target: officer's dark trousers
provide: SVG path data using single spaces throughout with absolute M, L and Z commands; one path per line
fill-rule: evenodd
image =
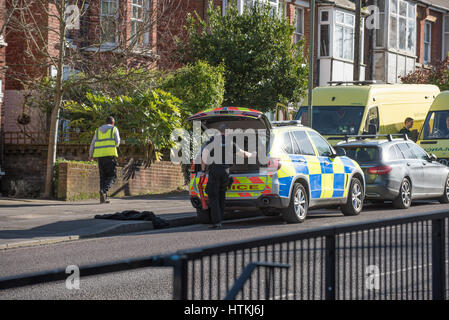
M 225 197 L 227 186 L 227 182 L 228 176 L 226 172 L 224 167 L 219 165 L 212 165 L 209 170 L 208 182 L 206 188 L 206 193 L 208 194 L 211 219 L 212 224 L 216 224 L 221 223 L 224 215 L 225 201 Z
M 100 179 L 100 192 L 107 193 L 112 185 L 115 181 L 117 176 L 116 175 L 117 159 L 113 156 L 109 156 L 103 157 L 98 158 L 98 163 Z

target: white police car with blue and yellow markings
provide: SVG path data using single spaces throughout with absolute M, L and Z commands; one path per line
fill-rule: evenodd
M 247 159 L 243 164 L 233 164 L 229 169 L 235 183 L 227 190 L 225 206 L 228 210 L 255 207 L 261 209 L 264 214 L 271 215 L 281 214 L 285 221 L 292 223 L 304 222 L 309 208 L 340 206 L 344 215 L 358 215 L 362 210 L 365 191 L 364 175 L 357 162 L 334 150 L 321 135 L 311 128 L 299 125 L 296 121 L 269 122 L 263 113 L 253 109 L 226 107 L 202 111 L 188 119 L 201 121 L 203 128 L 216 128 L 224 121 L 230 129 L 253 130 L 265 130 L 266 134 L 257 136 L 255 147 L 246 141 L 239 147 L 248 151 L 257 151 L 259 155 L 254 164 Z M 196 208 L 200 221 L 208 223 L 208 211 L 202 208 L 199 189 L 199 165 L 191 165 L 190 196 L 192 205 Z M 260 153 L 266 153 L 266 157 L 260 157 Z

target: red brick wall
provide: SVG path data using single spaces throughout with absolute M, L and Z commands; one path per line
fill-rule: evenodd
M 0 47 L 0 78 L 2 82 L 2 84 L 0 88 L 0 90 L 4 97 L 5 79 L 5 52 L 6 48 L 1 46 Z M 6 5 L 5 0 L 0 0 L 0 26 L 4 25 L 5 20 L 4 22 L 6 11 Z M 0 101 L 0 140 L 1 138 L 1 133 L 3 129 L 3 118 L 4 112 L 3 105 L 3 101 Z M 2 155 L 2 148 L 0 145 L 0 165 L 1 167 Z M 4 41 L 6 40 L 5 38 L 5 34 L 2 34 Z
M 423 64 L 424 64 L 424 36 L 425 22 L 431 20 L 426 20 L 428 17 L 432 19 L 436 18 L 436 22 L 431 22 L 432 27 L 431 42 L 431 65 L 435 65 L 441 62 L 442 50 L 442 37 L 443 15 L 442 13 L 431 10 L 431 9 L 418 6 L 417 35 L 417 62 Z
M 125 181 L 123 179 L 122 167 L 117 168 L 118 179 L 108 194 L 112 195 L 121 196 L 142 195 L 155 192 L 168 192 L 176 190 L 180 187 L 184 186 L 184 178 L 180 166 L 167 162 L 155 162 L 150 168 L 141 168 L 132 179 Z M 61 163 L 59 166 L 58 191 L 58 198 L 64 200 L 77 200 L 89 198 L 98 198 L 99 192 L 99 177 L 97 165 L 69 163 Z

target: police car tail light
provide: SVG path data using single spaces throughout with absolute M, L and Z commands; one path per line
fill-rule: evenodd
M 391 172 L 392 168 L 389 166 L 375 166 L 377 167 L 372 167 L 368 169 L 368 173 L 371 174 L 376 174 L 380 175 L 387 174 L 390 172 Z
M 276 171 L 280 169 L 282 164 L 280 159 L 278 158 L 270 158 L 268 161 L 267 165 L 269 169 L 271 169 L 276 170 Z

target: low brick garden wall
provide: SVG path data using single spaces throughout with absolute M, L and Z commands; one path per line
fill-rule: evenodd
M 149 168 L 140 168 L 136 171 L 134 176 L 127 181 L 124 181 L 123 176 L 124 175 L 122 166 L 117 168 L 117 181 L 109 192 L 109 195 L 116 196 L 123 196 L 142 195 L 150 193 L 158 193 L 174 191 L 184 186 L 184 177 L 180 166 L 167 161 L 154 162 Z M 57 195 L 58 199 L 72 201 L 86 199 L 99 198 L 99 174 L 97 164 L 83 164 L 64 162 L 59 164 L 58 182 Z

